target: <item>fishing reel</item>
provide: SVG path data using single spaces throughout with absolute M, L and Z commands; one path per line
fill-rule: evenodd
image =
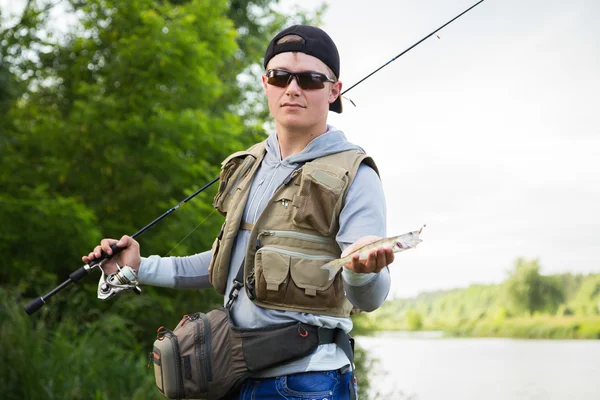
M 134 269 L 128 266 L 124 266 L 122 267 L 116 264 L 118 272 L 107 275 L 100 263 L 99 267 L 102 272 L 98 285 L 98 298 L 102 300 L 108 299 L 117 295 L 123 291 L 131 289 L 137 294 L 141 294 L 141 289 L 139 286 L 137 274 Z

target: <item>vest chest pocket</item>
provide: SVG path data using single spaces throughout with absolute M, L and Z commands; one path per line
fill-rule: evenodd
M 336 307 L 344 297 L 343 282 L 339 273 L 333 281 L 328 280 L 328 272 L 319 267 L 335 258 L 331 256 L 307 254 L 271 246 L 266 246 L 257 251 L 255 261 L 256 299 L 267 304 L 317 311 Z
M 317 166 L 309 163 L 304 166 L 301 177 L 299 194 L 295 195 L 292 202 L 293 208 L 293 224 L 299 227 L 316 230 L 323 235 L 331 235 L 337 227 L 339 213 L 342 207 L 343 195 L 349 180 L 346 169 L 328 165 L 326 169 L 321 169 Z

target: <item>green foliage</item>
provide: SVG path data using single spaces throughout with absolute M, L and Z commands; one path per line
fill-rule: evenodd
M 410 299 L 396 299 L 388 301 L 379 309 L 371 313 L 354 316 L 355 331 L 363 335 L 382 330 L 415 330 L 418 320 L 423 324 L 417 329 L 432 330 L 440 330 L 452 335 L 463 336 L 490 336 L 494 337 L 595 339 L 600 337 L 600 274 L 580 275 L 564 274 L 548 276 L 540 276 L 538 261 L 528 262 L 519 260 L 514 271 L 506 282 L 496 285 L 473 285 L 467 288 L 424 293 Z M 526 307 L 515 307 L 509 296 L 515 287 L 528 289 L 520 292 L 522 301 L 526 304 L 536 304 L 533 313 Z M 537 291 L 532 295 L 529 290 Z
M 513 308 L 517 311 L 527 311 L 530 315 L 537 311 L 544 311 L 555 312 L 564 299 L 564 294 L 560 285 L 560 281 L 549 277 L 543 277 L 539 272 L 539 264 L 537 260 L 527 261 L 523 259 L 518 259 L 515 264 L 515 269 L 511 273 L 506 285 L 507 294 Z
M 461 325 L 457 325 L 446 330 L 448 333 L 455 336 L 474 337 L 510 337 L 528 339 L 600 339 L 600 318 L 560 317 L 541 315 L 542 316 L 512 318 L 499 322 L 490 320 L 474 321 Z
M 0 131 L 0 223 L 3 227 L 1 249 L 5 255 L 0 284 L 25 284 L 29 296 L 42 287 L 48 288 L 77 267 L 77 260 L 97 243 L 99 238 L 131 234 L 218 174 L 220 161 L 233 151 L 240 150 L 264 137 L 265 113 L 250 114 L 237 77 L 257 64 L 269 39 L 288 18 L 271 10 L 272 1 L 199 1 L 157 2 L 149 0 L 130 2 L 71 0 L 66 7 L 75 21 L 68 34 L 56 38 L 47 23 L 51 3 L 29 1 L 24 11 L 0 28 Z M 143 254 L 166 254 L 186 234 L 202 223 L 203 229 L 194 233 L 172 254 L 189 254 L 208 249 L 222 221 L 212 216 L 211 193 L 206 192 L 141 238 Z
M 571 308 L 575 310 L 575 314 L 580 315 L 600 315 L 600 274 L 582 282 L 581 286 L 574 299 L 571 304 Z
M 416 313 L 422 321 L 422 329 L 437 329 L 470 320 L 475 320 L 487 316 L 493 316 L 496 312 L 504 307 L 503 288 L 498 285 L 473 285 L 468 288 L 445 291 L 423 293 L 412 299 L 397 299 L 386 302 L 382 307 L 367 317 L 372 324 L 371 329 L 402 329 L 411 330 L 408 320 L 408 316 Z M 357 324 L 362 325 L 363 319 Z
M 406 317 L 408 328 L 408 329 L 412 331 L 416 331 L 422 329 L 423 325 L 423 321 L 420 313 L 414 310 L 408 310 L 406 313 Z
M 65 318 L 55 330 L 48 327 L 45 319 L 31 319 L 22 311 L 14 291 L 0 290 L 0 378 L 0 390 L 4 399 L 10 400 L 42 398 L 52 400 L 57 399 L 161 399 L 154 387 L 152 372 L 147 370 L 145 352 L 136 343 L 133 333 L 133 322 L 113 314 L 94 323 L 83 324 L 76 318 Z
M 354 354 L 356 367 L 355 371 L 355 375 L 358 379 L 359 389 L 359 398 L 363 399 L 370 400 L 370 396 L 371 386 L 369 378 L 372 372 L 376 367 L 377 361 L 368 356 L 367 352 L 359 346 L 355 345 Z
M 13 195 L 0 194 L 0 218 L 3 228 L 0 232 L 0 251 L 4 256 L 4 262 L 9 261 L 9 267 L 0 269 L 0 284 L 13 283 L 26 295 L 33 296 L 40 291 L 46 290 L 48 286 L 55 285 L 57 276 L 66 276 L 73 268 L 69 268 L 68 264 L 60 264 L 49 271 L 47 260 L 77 259 L 88 249 L 87 243 L 97 242 L 101 238 L 96 225 L 96 219 L 93 213 L 76 199 L 48 193 L 47 188 L 39 187 L 34 189 L 24 188 Z M 49 246 L 38 246 L 46 240 L 50 240 Z M 52 238 L 62 238 L 59 244 Z
M 133 233 L 219 174 L 220 162 L 231 153 L 264 139 L 267 111 L 255 73 L 269 39 L 283 26 L 302 19 L 314 20 L 320 13 L 279 13 L 272 10 L 276 0 L 199 0 L 155 1 L 73 0 L 62 2 L 28 1 L 22 14 L 1 21 L 0 32 L 0 244 L 3 257 L 0 272 L 0 362 L 0 393 L 6 399 L 135 399 L 160 398 L 144 365 L 158 325 L 174 326 L 184 312 L 207 311 L 223 302 L 216 292 L 146 288 L 141 296 L 127 295 L 103 303 L 96 299 L 97 275 L 57 295 L 31 319 L 21 309 L 32 298 L 48 292 L 80 266 L 80 257 L 90 251 L 101 238 Z M 208 250 L 222 222 L 212 209 L 214 190 L 205 192 L 139 238 L 143 255 L 157 254 L 186 255 Z M 71 22 L 66 34 L 54 32 L 49 21 L 51 8 L 60 2 Z

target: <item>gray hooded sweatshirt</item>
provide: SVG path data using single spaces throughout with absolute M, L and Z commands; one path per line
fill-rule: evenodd
M 327 132 L 311 141 L 300 153 L 291 155 L 282 160 L 276 132 L 269 136 L 266 145 L 267 153 L 254 178 L 244 212 L 243 222 L 254 224 L 267 203 L 286 177 L 301 164 L 323 156 L 351 149 L 361 149 L 346 140 L 344 133 L 329 126 Z M 362 163 L 348 191 L 345 204 L 340 214 L 339 229 L 336 238 L 341 250 L 366 235 L 386 236 L 386 205 L 381 183 L 375 171 Z M 191 256 L 162 258 L 158 256 L 143 257 L 139 272 L 140 283 L 173 288 L 212 288 L 208 276 L 208 268 L 211 258 L 211 250 Z M 231 314 L 234 322 L 240 328 L 256 328 L 297 321 L 320 327 L 339 328 L 349 333 L 353 326 L 350 318 L 335 317 L 296 312 L 267 309 L 256 306 L 247 296 L 243 289 L 233 305 Z M 378 274 L 357 274 L 344 268 L 342 274 L 347 298 L 357 307 L 365 311 L 375 310 L 385 301 L 390 287 L 390 270 L 386 267 Z M 349 362 L 343 351 L 334 344 L 326 344 L 318 347 L 313 354 L 301 359 L 263 371 L 259 377 L 273 377 L 308 371 L 334 370 L 346 366 Z M 244 258 L 250 234 L 248 230 L 239 230 L 233 247 L 226 294 L 230 292 L 232 283 Z

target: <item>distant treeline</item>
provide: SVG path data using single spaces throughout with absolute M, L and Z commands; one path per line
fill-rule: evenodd
M 396 299 L 388 301 L 378 310 L 369 314 L 362 314 L 355 319 L 356 328 L 359 332 L 374 330 L 441 330 L 453 335 L 464 336 L 492 336 L 534 338 L 567 338 L 600 339 L 600 274 L 578 275 L 573 274 L 541 275 L 538 261 L 518 259 L 509 277 L 505 282 L 495 285 L 473 285 L 467 288 L 423 293 L 412 299 Z

